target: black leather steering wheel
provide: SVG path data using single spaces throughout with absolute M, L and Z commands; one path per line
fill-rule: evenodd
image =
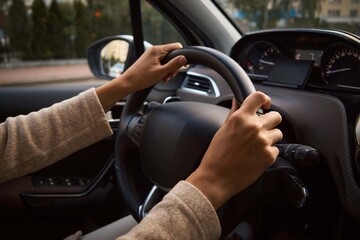
M 168 191 L 179 181 L 185 179 L 199 164 L 213 136 L 223 123 L 229 110 L 219 106 L 193 102 L 175 102 L 161 105 L 153 109 L 147 114 L 141 112 L 144 101 L 151 89 L 146 89 L 131 95 L 127 101 L 122 113 L 120 124 L 116 139 L 115 154 L 116 179 L 121 192 L 134 218 L 139 221 L 144 217 L 149 209 Z M 210 48 L 196 46 L 198 47 L 188 47 L 171 52 L 164 60 L 166 62 L 177 56 L 182 55 L 186 56 L 188 64 L 200 64 L 211 68 L 220 74 L 227 82 L 234 94 L 236 100 L 240 103 L 250 94 L 255 91 L 254 86 L 244 70 L 235 61 L 225 54 Z M 140 197 L 134 178 L 131 164 L 133 157 L 140 158 L 143 171 L 154 185 L 152 189 L 145 200 Z

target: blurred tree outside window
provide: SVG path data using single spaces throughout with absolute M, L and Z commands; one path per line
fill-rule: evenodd
M 43 60 L 85 59 L 87 47 L 92 43 L 104 37 L 119 34 L 131 34 L 131 20 L 129 14 L 129 8 L 127 0 L 19 0 L 0 0 L 0 62 L 9 62 Z M 145 40 L 153 44 L 162 44 L 170 42 L 182 42 L 185 46 L 185 42 L 177 31 L 158 11 L 145 1 L 142 1 L 142 15 L 143 19 Z
M 11 23 L 12 27 L 8 27 L 4 22 L 5 16 L 3 18 L 1 25 L 0 25 L 4 32 L 2 44 L 3 48 L 2 49 L 3 51 L 8 50 L 10 54 L 10 57 L 22 57 L 22 56 L 26 57 L 30 48 L 30 31 L 29 18 L 27 14 L 25 5 L 22 0 L 14 0 L 13 3 L 9 9 L 7 20 L 8 23 Z M 6 45 L 6 40 L 5 42 L 6 37 L 13 40 Z
M 88 46 L 95 41 L 101 38 L 112 35 L 121 34 L 131 34 L 131 30 L 129 12 L 128 1 L 110 0 L 106 1 L 100 0 L 0 0 L 0 62 L 13 62 L 22 61 L 68 59 L 82 59 L 86 57 L 86 51 Z
M 50 48 L 48 40 L 50 37 L 48 29 L 49 18 L 48 17 L 48 10 L 43 0 L 34 0 L 31 10 L 32 14 L 31 15 L 32 19 L 31 34 L 30 43 L 31 41 L 30 59 L 47 59 L 51 57 Z M 13 40 L 13 38 L 10 38 L 10 45 Z M 12 24 L 12 22 L 9 23 Z
M 326 28 L 330 29 L 333 28 L 350 32 L 355 34 L 360 35 L 360 16 L 357 14 L 360 10 L 360 5 L 358 0 L 343 0 L 341 1 L 317 0 L 235 0 L 214 0 L 230 17 L 239 28 L 245 33 L 251 31 L 262 29 L 276 28 L 295 27 Z

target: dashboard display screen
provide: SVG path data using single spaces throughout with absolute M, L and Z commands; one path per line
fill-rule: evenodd
M 303 85 L 305 82 L 309 73 L 314 62 L 307 60 L 285 60 L 283 61 L 278 61 L 272 70 L 269 76 L 267 83 L 270 84 L 279 84 L 298 87 Z
M 314 61 L 314 66 L 320 66 L 321 57 L 323 53 L 323 51 L 317 50 L 310 50 L 300 49 L 296 49 L 295 52 L 295 59 L 298 60 L 310 60 Z

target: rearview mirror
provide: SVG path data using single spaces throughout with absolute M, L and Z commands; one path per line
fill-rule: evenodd
M 107 37 L 100 40 L 94 43 L 88 48 L 88 52 L 87 57 L 89 66 L 93 74 L 97 77 L 105 79 L 112 79 L 120 75 L 136 60 L 135 49 L 132 35 L 117 35 L 115 36 Z M 151 44 L 147 42 L 144 42 L 145 50 L 149 48 Z

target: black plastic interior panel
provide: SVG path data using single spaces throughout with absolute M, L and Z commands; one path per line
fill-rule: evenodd
M 90 81 L 69 83 L 59 83 L 32 85 L 24 85 L 20 86 L 16 85 L 12 86 L 4 86 L 0 88 L 0 120 L 2 121 L 9 116 L 16 116 L 20 114 L 26 114 L 32 111 L 36 111 L 42 108 L 50 106 L 53 104 L 72 97 L 80 93 L 81 92 L 93 87 L 98 87 L 107 81 L 101 80 Z
M 272 100 L 272 109 L 278 111 L 282 114 L 283 119 L 290 123 L 295 131 L 297 143 L 309 145 L 317 149 L 323 156 L 331 171 L 343 205 L 346 211 L 355 218 L 359 218 L 360 214 L 360 189 L 356 182 L 352 166 L 352 162 L 348 130 L 348 123 L 345 108 L 341 101 L 335 97 L 323 94 L 288 89 L 261 85 L 255 85 L 256 89 L 262 91 L 270 96 Z

